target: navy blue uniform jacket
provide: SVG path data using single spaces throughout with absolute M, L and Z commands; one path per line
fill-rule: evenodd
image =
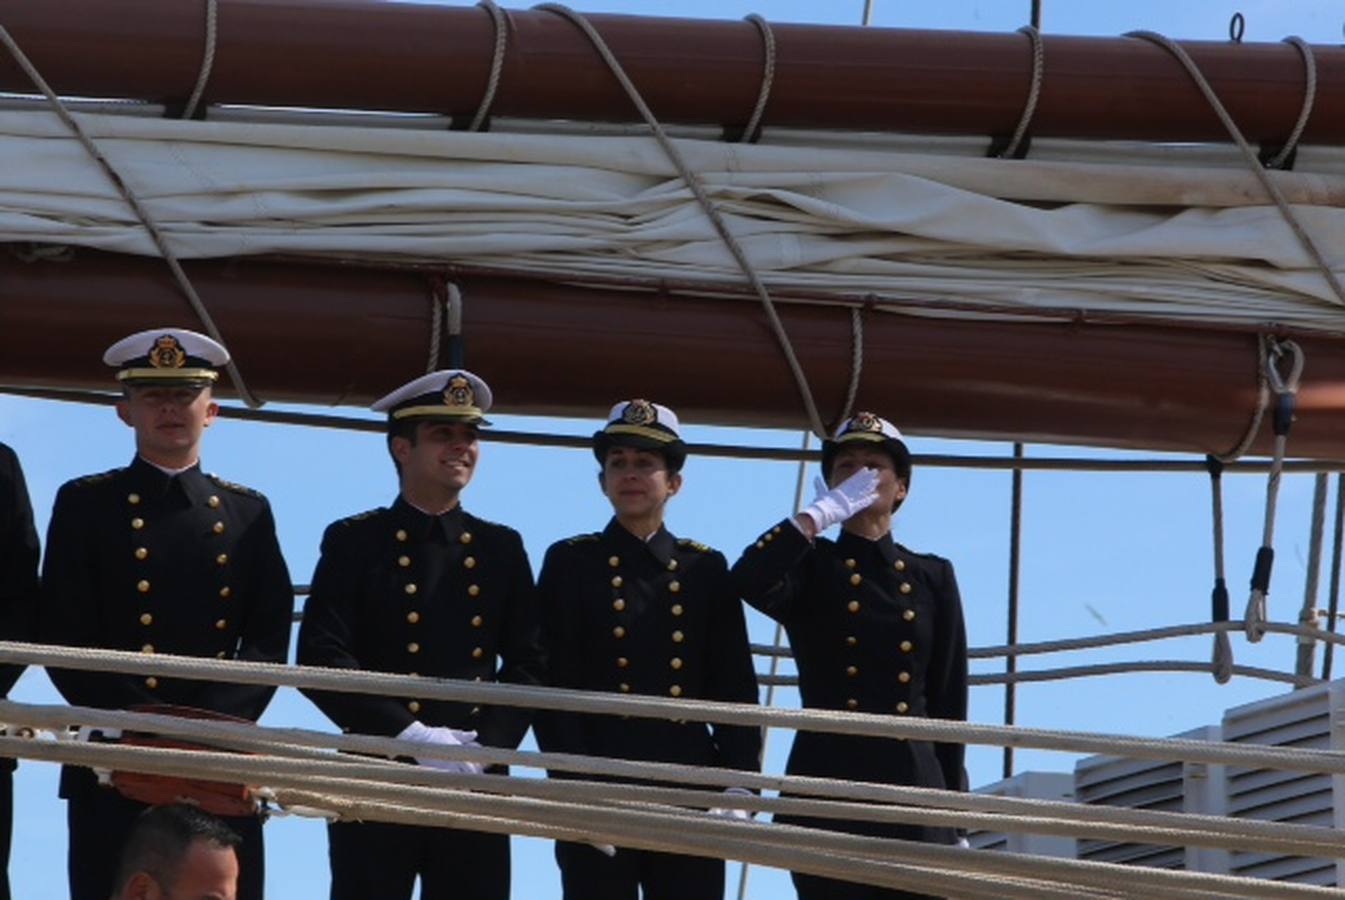
M 536 596 L 531 570 L 520 536 L 513 529 L 477 518 L 457 507 L 436 517 L 422 513 L 399 497 L 390 508 L 380 508 L 333 523 L 326 531 L 298 639 L 299 664 L 528 685 L 542 684 L 544 674 Z M 393 737 L 414 721 L 477 732 L 482 745 L 516 748 L 530 725 L 531 711 L 516 707 L 482 707 L 410 696 L 396 697 L 309 691 L 304 692 L 343 731 Z
M 39 631 L 44 641 L 55 644 L 276 663 L 286 663 L 292 626 L 293 594 L 291 580 L 279 547 L 269 503 L 260 493 L 201 472 L 198 465 L 172 478 L 138 457 L 128 467 L 67 482 L 58 492 L 48 530 Z M 275 691 L 273 687 L 49 668 L 50 678 L 69 704 L 121 710 L 139 704 L 177 704 L 257 720 Z M 92 777 L 88 770 L 64 769 L 61 794 L 68 797 L 76 778 Z
M 812 543 L 787 519 L 761 535 L 732 568 L 735 584 L 748 603 L 785 625 L 798 669 L 803 706 L 810 708 L 965 720 L 967 709 L 967 664 L 965 630 L 959 594 L 951 563 L 937 556 L 913 553 L 885 535 L 875 542 L 843 531 L 836 542 L 820 537 Z M 792 747 L 786 771 L 793 774 L 935 788 L 964 789 L 963 745 L 799 732 Z M 953 829 L 827 823 L 821 820 L 807 824 L 855 832 L 952 843 Z
M 613 519 L 603 532 L 578 536 L 552 545 L 539 576 L 552 685 L 566 688 L 748 703 L 757 703 L 757 686 L 747 638 L 742 606 L 729 578 L 723 555 L 697 542 L 677 539 L 662 527 L 649 541 L 640 540 Z M 762 736 L 759 728 L 568 713 L 542 713 L 538 723 L 539 744 L 547 751 L 731 768 L 758 771 Z

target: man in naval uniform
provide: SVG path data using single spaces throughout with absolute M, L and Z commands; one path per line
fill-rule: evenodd
M 203 433 L 219 412 L 211 389 L 229 354 L 207 336 L 180 329 L 164 328 L 141 332 L 114 344 L 104 356 L 123 388 L 117 416 L 135 431 L 136 456 L 127 467 L 70 481 L 59 489 L 51 518 L 43 570 L 42 639 L 53 644 L 277 663 L 287 661 L 293 603 L 291 581 L 277 541 L 270 505 L 260 493 L 201 472 L 199 454 Z M 99 784 L 92 770 L 66 765 L 61 777 L 61 796 L 68 801 L 71 900 L 105 900 L 111 895 L 121 845 L 144 805 Z M 70 704 L 113 709 L 172 703 L 256 721 L 275 692 L 270 687 L 49 668 L 51 680 Z M 234 817 L 227 822 L 242 837 L 240 898 L 261 898 L 264 880 L 261 823 L 257 817 Z
M 912 459 L 900 434 L 888 421 L 863 412 L 842 424 L 833 439 L 823 443 L 819 498 L 799 515 L 772 526 L 747 548 L 731 573 L 745 601 L 784 625 L 794 654 L 804 707 L 885 715 L 965 719 L 967 707 L 967 655 L 961 603 L 951 563 L 937 556 L 914 553 L 891 539 L 892 517 L 909 490 Z M 963 745 L 798 732 L 787 765 L 788 774 L 958 790 L 964 789 Z M 952 828 L 778 817 L 780 821 L 865 835 L 951 844 L 958 841 Z M 793 873 L 799 900 L 871 900 L 922 896 Z M 834 523 L 843 527 L 835 541 L 819 536 Z
M 485 382 L 468 371 L 443 370 L 418 378 L 378 401 L 373 408 L 388 415 L 387 444 L 399 477 L 399 494 L 391 505 L 338 521 L 326 529 L 299 637 L 299 664 L 534 685 L 544 680 L 537 600 L 529 562 L 518 532 L 464 512 L 460 496 L 474 474 L 479 454 L 478 432 L 493 398 Z M 419 875 L 422 900 L 507 900 L 511 886 L 508 835 L 373 822 L 336 822 L 328 827 L 333 900 L 409 900 Z M 308 691 L 304 692 L 343 731 L 445 745 L 517 747 L 530 725 L 531 711 L 421 699 Z M 481 773 L 479 764 L 426 759 L 420 763 L 451 771 Z
M 641 399 L 616 404 L 605 427 L 593 435 L 593 451 L 601 468 L 597 483 L 615 511 L 605 530 L 560 541 L 548 550 L 539 581 L 551 683 L 560 687 L 688 699 L 757 703 L 757 687 L 742 610 L 721 554 L 697 542 L 674 537 L 663 524 L 667 501 L 680 490 L 686 449 L 673 411 Z M 758 771 L 762 734 L 757 727 L 713 725 L 697 722 L 541 713 L 536 727 L 544 751 Z M 683 900 L 723 897 L 724 865 L 721 860 L 559 841 L 556 848 L 566 900 L 636 900 L 642 887 L 645 900 Z M 725 809 L 718 813 L 746 818 L 746 811 Z
M 0 443 L 0 640 L 32 640 L 33 620 L 36 610 L 37 576 L 39 549 L 26 483 L 17 457 L 8 446 Z M 10 900 L 8 869 L 11 841 L 14 759 L 0 760 L 0 900 Z M 6 696 L 23 671 L 22 665 L 2 665 L 0 669 L 0 697 Z

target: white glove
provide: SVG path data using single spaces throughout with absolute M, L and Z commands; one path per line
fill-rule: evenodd
M 609 858 L 614 858 L 617 852 L 617 848 L 613 845 L 607 844 L 589 842 L 589 845 L 596 850 Z
M 959 837 L 954 845 L 962 849 L 971 849 L 969 841 L 966 837 Z
M 801 512 L 812 519 L 819 534 L 831 526 L 845 521 L 858 512 L 873 504 L 877 498 L 878 471 L 874 469 L 864 468 L 851 475 L 833 489 L 828 489 L 822 478 L 816 478 L 814 483 L 817 494 L 813 503 Z
M 397 739 L 446 746 L 480 747 L 476 731 L 466 731 L 443 727 L 429 727 L 418 720 L 413 722 L 397 735 Z M 443 771 L 466 774 L 481 774 L 484 770 L 484 765 L 474 762 L 415 757 L 418 764 Z
M 738 808 L 726 808 L 716 807 L 709 810 L 711 815 L 734 820 L 748 821 L 755 815 L 754 811 Z M 725 795 L 736 796 L 745 796 L 750 797 L 754 796 L 752 792 L 746 789 L 737 787 L 731 787 L 724 790 Z

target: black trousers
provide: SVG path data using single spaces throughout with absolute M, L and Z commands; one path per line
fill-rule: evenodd
M 410 900 L 417 875 L 421 881 L 421 900 L 508 900 L 510 891 L 510 855 L 509 836 L 451 829 L 373 822 L 339 822 L 328 825 L 332 900 Z
M 71 900 L 108 900 L 115 888 L 114 882 L 123 846 L 137 818 L 149 806 L 125 798 L 114 789 L 91 786 L 74 790 L 67 801 L 69 836 L 68 868 Z M 222 819 L 243 839 L 238 853 L 240 870 L 238 900 L 262 900 L 264 892 L 264 860 L 261 819 L 256 817 L 238 818 L 230 817 Z
M 725 866 L 722 860 L 621 848 L 611 858 L 585 843 L 556 842 L 556 857 L 561 871 L 564 900 L 638 900 L 642 888 L 644 900 L 722 900 L 725 886 Z

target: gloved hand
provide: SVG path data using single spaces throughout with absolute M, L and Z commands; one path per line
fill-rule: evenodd
M 955 846 L 956 846 L 962 849 L 971 849 L 970 843 L 966 837 L 958 837 Z
M 618 850 L 614 845 L 590 842 L 588 845 L 609 858 L 614 858 Z
M 813 503 L 800 512 L 812 519 L 819 534 L 831 526 L 845 521 L 858 512 L 873 504 L 877 498 L 878 470 L 865 468 L 854 473 L 834 488 L 828 489 L 822 478 L 816 478 L 814 483 L 817 494 Z
M 738 808 L 726 808 L 716 807 L 709 810 L 709 814 L 729 819 L 746 821 L 751 819 L 756 815 L 754 811 Z M 736 787 L 729 787 L 724 790 L 725 795 L 752 797 L 753 793 L 747 789 Z
M 481 747 L 476 740 L 478 732 L 458 730 L 446 727 L 429 727 L 418 720 L 413 722 L 397 735 L 397 739 L 447 746 Z M 446 760 L 428 757 L 416 757 L 416 763 L 443 771 L 466 774 L 481 774 L 484 770 L 484 765 L 475 762 Z

